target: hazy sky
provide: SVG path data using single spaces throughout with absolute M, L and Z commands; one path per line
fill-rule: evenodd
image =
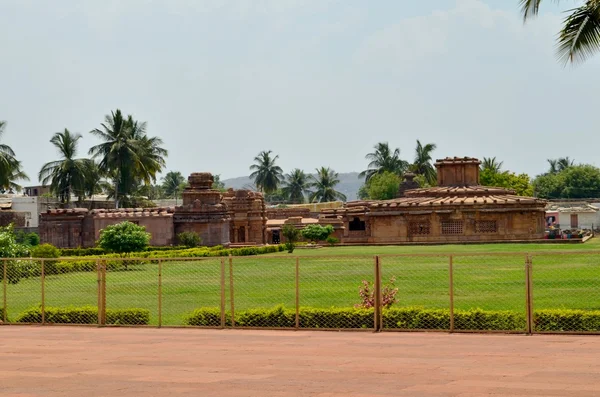
M 412 160 L 416 138 L 439 145 L 435 157 L 455 156 L 496 157 L 504 161 L 505 168 L 534 175 L 546 170 L 546 159 L 563 156 L 599 165 L 598 93 L 600 56 L 578 67 L 563 68 L 555 58 L 555 38 L 564 14 L 549 0 L 541 17 L 523 26 L 516 0 L 58 0 L 0 0 L 0 119 L 9 122 L 3 141 L 13 147 L 34 184 L 42 164 L 57 158 L 49 141 L 53 133 L 66 128 L 84 135 L 80 148 L 81 156 L 96 142 L 87 131 L 99 126 L 105 114 L 117 108 L 148 122 L 149 134 L 162 136 L 169 151 L 168 170 L 213 172 L 225 178 L 246 175 L 253 158 L 261 150 L 270 149 L 279 155 L 284 172 L 296 167 L 310 171 L 319 166 L 332 166 L 337 172 L 360 171 L 366 167 L 364 156 L 378 141 L 387 141 Z

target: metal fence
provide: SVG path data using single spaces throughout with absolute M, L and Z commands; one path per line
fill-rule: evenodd
M 501 253 L 358 256 L 267 256 L 147 259 L 135 258 L 115 258 L 1 259 L 1 290 L 0 323 L 5 324 L 68 324 L 110 326 L 188 327 L 400 331 L 552 333 L 600 333 L 600 252 L 571 252 Z

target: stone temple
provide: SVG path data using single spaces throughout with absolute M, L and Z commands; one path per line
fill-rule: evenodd
M 59 247 L 92 247 L 105 226 L 127 220 L 145 226 L 152 236 L 151 245 L 176 245 L 176 235 L 187 230 L 200 234 L 204 245 L 260 245 L 284 242 L 281 230 L 285 224 L 301 229 L 311 224 L 332 225 L 341 244 L 353 245 L 380 244 L 409 244 L 506 241 L 529 241 L 544 238 L 546 201 L 530 197 L 516 196 L 513 190 L 479 185 L 479 161 L 473 157 L 438 159 L 435 164 L 437 171 L 437 187 L 420 189 L 409 173 L 405 175 L 406 180 L 401 185 L 396 199 L 383 201 L 358 201 L 346 203 L 340 208 L 322 210 L 316 215 L 293 208 L 266 208 L 262 194 L 246 190 L 230 190 L 225 193 L 212 189 L 213 179 L 211 173 L 192 173 L 188 179 L 188 186 L 183 193 L 183 205 L 172 208 L 98 210 L 74 209 L 49 210 L 40 215 L 40 239 Z

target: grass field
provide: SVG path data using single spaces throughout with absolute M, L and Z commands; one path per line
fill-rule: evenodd
M 283 305 L 292 309 L 295 304 L 295 263 L 299 257 L 299 289 L 300 305 L 307 307 L 351 307 L 359 302 L 358 289 L 362 280 L 373 280 L 373 255 L 381 255 L 383 281 L 396 277 L 395 286 L 399 289 L 396 307 L 417 306 L 428 308 L 449 308 L 449 257 L 444 254 L 453 253 L 455 304 L 456 309 L 512 310 L 525 313 L 525 252 L 533 256 L 534 308 L 600 309 L 600 239 L 594 239 L 585 244 L 510 244 L 390 247 L 340 247 L 296 250 L 292 256 L 285 253 L 260 256 L 233 258 L 234 303 L 236 310 Z M 220 303 L 220 280 L 221 258 L 208 258 L 179 262 L 164 262 L 162 266 L 162 309 L 164 325 L 183 325 L 185 315 L 200 307 L 218 307 Z M 145 308 L 151 311 L 151 324 L 158 323 L 158 264 L 139 264 L 126 270 L 107 272 L 107 308 Z M 80 272 L 46 277 L 45 290 L 46 306 L 80 306 L 97 304 L 97 273 Z M 7 310 L 12 319 L 23 310 L 41 304 L 40 277 L 21 280 L 18 284 L 6 286 Z M 231 306 L 231 296 L 228 261 L 226 257 L 226 307 Z M 414 253 L 416 256 L 394 256 Z

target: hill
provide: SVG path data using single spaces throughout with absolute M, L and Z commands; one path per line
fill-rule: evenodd
M 363 182 L 362 179 L 358 179 L 358 172 L 351 172 L 347 173 L 339 173 L 340 182 L 337 186 L 337 190 L 346 195 L 348 200 L 349 201 L 356 200 L 358 191 Z M 226 188 L 243 189 L 241 188 L 254 189 L 253 182 L 246 176 L 233 178 L 222 180 Z

